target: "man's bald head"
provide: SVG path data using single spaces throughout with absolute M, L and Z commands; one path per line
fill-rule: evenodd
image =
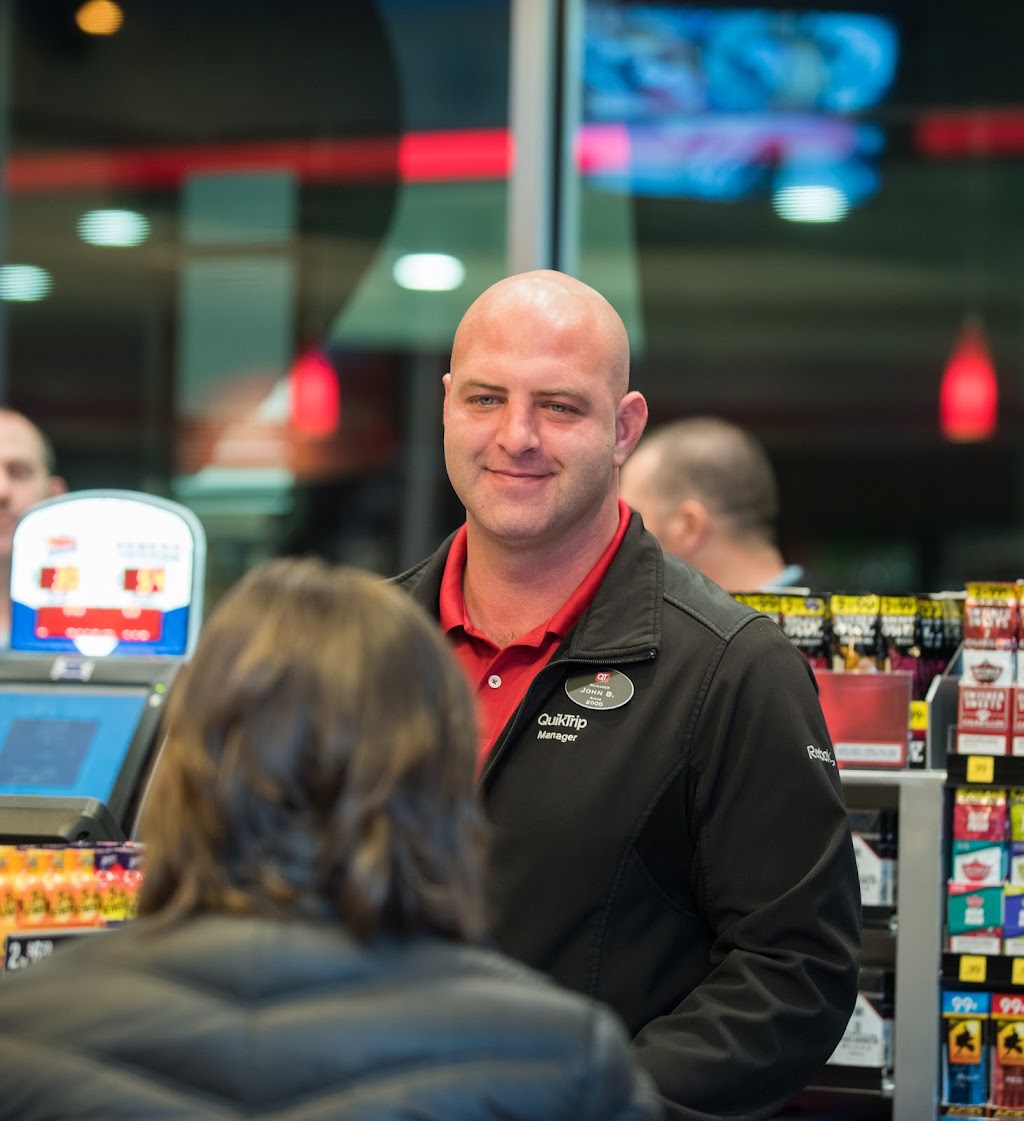
M 483 333 L 493 338 L 507 337 L 512 341 L 525 319 L 542 324 L 553 340 L 577 333 L 581 339 L 600 340 L 600 349 L 614 394 L 619 398 L 628 391 L 630 354 L 628 336 L 621 318 L 607 299 L 594 289 L 575 278 L 555 270 L 535 270 L 504 278 L 486 289 L 468 308 L 456 330 L 452 353 L 452 371 L 456 369 L 463 353 Z

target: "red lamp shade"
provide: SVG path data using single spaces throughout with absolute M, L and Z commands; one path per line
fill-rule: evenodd
M 982 441 L 991 438 L 996 428 L 998 404 L 998 386 L 993 365 L 982 331 L 974 324 L 966 324 L 944 370 L 940 386 L 939 409 L 940 431 L 947 440 L 958 442 Z
M 337 374 L 330 360 L 323 351 L 315 349 L 306 352 L 298 357 L 289 371 L 290 425 L 296 433 L 315 438 L 325 438 L 337 431 L 340 419 L 340 390 Z

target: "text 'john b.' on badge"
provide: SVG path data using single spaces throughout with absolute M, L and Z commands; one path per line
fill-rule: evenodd
M 588 709 L 610 710 L 623 706 L 631 699 L 634 693 L 634 686 L 631 680 L 621 671 L 605 669 L 572 676 L 565 682 L 565 690 L 569 698 L 576 704 Z

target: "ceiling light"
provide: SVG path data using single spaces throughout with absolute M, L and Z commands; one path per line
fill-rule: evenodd
M 784 186 L 773 194 L 773 208 L 779 216 L 789 221 L 812 222 L 832 222 L 840 220 L 848 213 L 849 203 L 845 194 L 836 187 L 824 185 Z
M 52 286 L 52 277 L 46 270 L 32 265 L 11 265 L 0 266 L 0 299 L 11 301 L 33 301 L 42 299 L 48 294 Z
M 76 11 L 75 20 L 82 33 L 93 35 L 111 35 L 119 30 L 123 22 L 123 12 L 119 5 L 111 0 L 88 0 Z
M 446 254 L 434 253 L 415 253 L 401 256 L 393 265 L 393 278 L 398 285 L 406 289 L 428 291 L 449 291 L 460 287 L 465 277 L 465 268 L 458 258 Z
M 977 322 L 969 318 L 962 330 L 952 354 L 944 370 L 940 385 L 940 427 L 943 437 L 953 442 L 971 442 L 989 440 L 996 430 L 999 390 L 992 360 L 983 331 Z
M 149 222 L 144 216 L 134 211 L 119 209 L 103 209 L 90 211 L 82 215 L 78 223 L 78 232 L 83 241 L 96 246 L 115 246 L 122 247 L 139 245 L 149 235 Z

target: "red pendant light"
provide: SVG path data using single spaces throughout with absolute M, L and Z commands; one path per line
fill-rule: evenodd
M 969 320 L 964 326 L 943 373 L 940 386 L 939 409 L 940 431 L 946 439 L 955 442 L 979 442 L 991 438 L 996 429 L 998 405 L 998 387 L 994 367 L 983 332 L 976 322 Z
M 290 425 L 295 432 L 304 436 L 323 439 L 337 431 L 340 419 L 340 390 L 337 374 L 328 356 L 321 349 L 312 349 L 299 356 L 289 370 Z

